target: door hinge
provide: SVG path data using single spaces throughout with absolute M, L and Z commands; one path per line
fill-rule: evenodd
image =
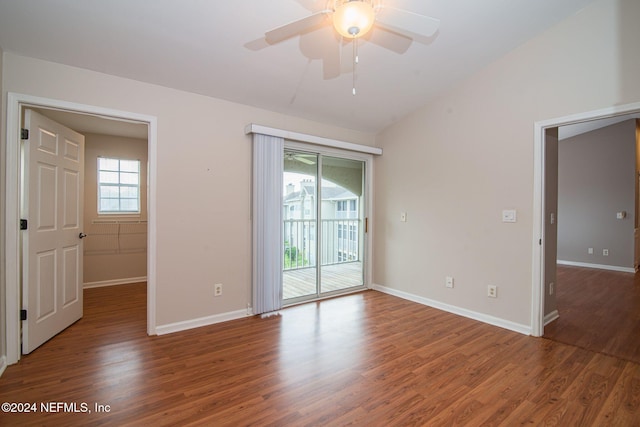
M 22 128 L 21 131 L 21 139 L 24 140 L 28 140 L 29 138 L 29 130 L 24 128 Z
M 27 320 L 27 311 L 26 309 L 22 309 L 21 311 L 20 309 L 20 320 L 23 321 Z
M 27 230 L 28 228 L 28 220 L 26 219 L 20 219 L 20 230 Z
M 365 217 L 365 225 L 364 229 L 365 228 L 364 232 L 367 233 L 368 233 L 368 217 Z
M 542 245 L 542 239 L 539 239 L 539 245 Z

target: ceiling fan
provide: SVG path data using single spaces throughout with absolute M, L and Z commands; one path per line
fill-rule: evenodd
M 296 153 L 286 152 L 285 155 L 285 160 L 292 161 L 298 161 L 305 164 L 310 165 L 314 165 L 315 163 L 316 155 L 308 154 Z
M 387 5 L 385 0 L 326 0 L 325 8 L 310 15 L 266 32 L 264 41 L 270 46 L 299 35 L 303 35 L 332 23 L 335 30 L 344 42 L 353 42 L 353 87 L 352 92 L 355 96 L 356 68 L 358 61 L 358 39 L 362 37 L 380 46 L 399 53 L 404 53 L 413 40 L 422 41 L 427 41 L 437 32 L 440 23 L 438 19 Z M 325 78 L 333 78 L 340 74 L 334 67 L 324 70 Z M 375 26 L 381 35 L 376 35 L 371 31 Z
M 356 39 L 365 35 L 375 26 L 393 32 L 411 39 L 432 37 L 438 29 L 440 23 L 438 19 L 387 5 L 381 0 L 328 0 L 325 8 L 308 16 L 281 26 L 266 32 L 265 37 L 267 43 L 274 44 L 332 22 L 334 27 L 339 34 L 346 39 Z

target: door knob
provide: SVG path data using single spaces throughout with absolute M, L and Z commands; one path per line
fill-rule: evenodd
M 80 232 L 78 236 L 80 238 L 78 239 L 82 239 L 88 236 L 87 235 L 87 234 Z

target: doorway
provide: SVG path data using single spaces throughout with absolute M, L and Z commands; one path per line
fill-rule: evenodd
M 147 124 L 125 123 L 55 110 L 27 108 L 23 115 L 29 138 L 23 140 L 24 185 L 21 194 L 22 219 L 28 219 L 29 227 L 22 232 L 23 254 L 22 308 L 27 314 L 22 326 L 22 353 L 27 354 L 72 324 L 83 316 L 83 293 L 89 288 L 147 282 L 147 159 L 148 155 Z M 62 179 L 46 179 L 47 191 L 38 191 L 38 177 L 42 172 L 51 170 Z M 36 212 L 55 212 L 57 204 L 62 215 L 52 215 L 48 224 L 42 224 L 43 217 Z M 58 194 L 62 201 L 50 196 L 42 200 L 46 204 L 38 211 L 41 199 L 38 194 Z M 80 189 L 78 200 L 69 200 L 71 189 Z M 51 243 L 51 233 L 69 236 L 65 238 L 57 237 Z M 69 149 L 73 136 L 81 142 L 73 144 L 74 150 Z M 64 164 L 58 167 L 53 159 L 61 158 Z M 60 264 L 47 274 L 47 266 L 52 266 Z M 53 138 L 54 132 L 64 132 Z M 52 191 L 56 186 L 61 187 L 58 191 Z M 42 141 L 50 143 L 42 147 Z M 34 155 L 30 161 L 26 155 Z M 71 173 L 80 167 L 79 173 Z
M 337 153 L 328 154 L 287 147 L 284 154 L 283 195 L 283 229 L 282 244 L 284 256 L 283 275 L 283 304 L 288 305 L 365 289 L 367 214 L 367 202 L 366 159 L 352 156 L 345 157 Z
M 553 204 L 547 200 L 553 191 L 557 191 L 557 162 L 550 160 L 549 156 L 553 157 L 553 153 L 557 138 L 557 127 L 576 125 L 592 126 L 597 120 L 614 118 L 618 120 L 624 117 L 633 118 L 640 118 L 640 102 L 623 106 L 614 107 L 535 123 L 534 130 L 534 211 L 532 300 L 532 324 L 531 335 L 536 336 L 543 336 L 545 323 L 554 320 L 555 299 L 553 282 L 556 262 L 557 242 L 555 235 L 555 222 L 557 213 Z M 557 149 L 555 155 L 557 161 Z
M 147 247 L 147 334 L 155 336 L 155 258 L 156 254 L 155 223 L 155 199 L 157 135 L 157 121 L 156 117 L 98 107 L 13 93 L 9 93 L 7 113 L 7 147 L 6 168 L 7 172 L 6 237 L 7 258 L 6 281 L 7 364 L 14 364 L 20 359 L 21 323 L 20 319 L 21 299 L 19 258 L 20 260 L 20 234 L 17 226 L 20 218 L 19 200 L 20 190 L 20 129 L 22 120 L 21 116 L 24 108 L 49 109 L 83 116 L 88 119 L 98 119 L 118 122 L 124 124 L 130 123 L 143 124 L 147 130 L 148 152 L 148 192 L 147 208 L 149 213 Z

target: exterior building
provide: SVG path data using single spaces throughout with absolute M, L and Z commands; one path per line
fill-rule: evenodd
M 320 205 L 322 214 L 321 229 L 322 240 L 321 249 L 321 265 L 327 265 L 360 260 L 360 198 L 353 193 L 340 186 L 328 185 L 323 185 L 321 193 L 322 200 Z M 283 204 L 285 269 L 291 269 L 315 266 L 316 264 L 318 246 L 316 240 L 317 214 L 317 201 L 315 180 L 305 179 L 300 182 L 299 191 L 295 191 L 296 187 L 292 184 L 287 185 L 283 199 Z

